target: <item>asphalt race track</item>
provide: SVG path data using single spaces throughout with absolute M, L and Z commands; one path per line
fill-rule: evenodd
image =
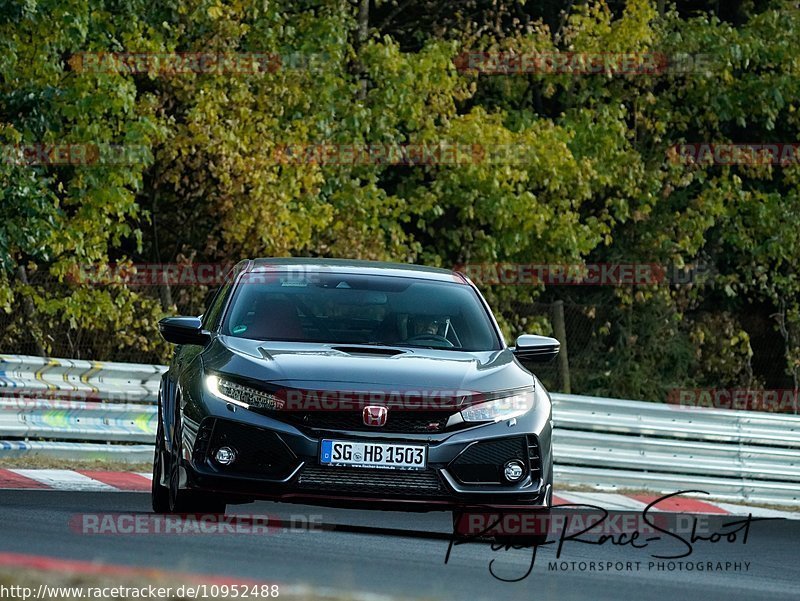
M 531 549 L 494 550 L 484 542 L 453 546 L 448 564 L 444 563 L 451 532 L 450 513 L 400 513 L 342 510 L 283 504 L 262 503 L 230 507 L 230 513 L 276 515 L 285 526 L 311 521 L 317 529 L 275 528 L 271 534 L 83 534 L 75 525 L 78 513 L 149 513 L 149 495 L 140 493 L 112 493 L 10 490 L 0 492 L 0 551 L 221 576 L 238 577 L 288 585 L 303 584 L 326 589 L 409 598 L 474 600 L 479 599 L 640 600 L 797 599 L 800 588 L 800 520 L 780 520 L 752 523 L 747 543 L 696 543 L 693 554 L 681 561 L 706 562 L 750 562 L 749 569 L 714 571 L 648 569 L 648 562 L 667 562 L 651 558 L 648 550 L 608 544 L 600 546 L 566 542 L 560 561 L 577 564 L 565 571 L 547 569 L 556 556 L 555 544 L 540 548 L 531 574 L 519 582 L 500 582 L 489 573 L 489 562 L 496 557 L 495 572 L 505 578 L 519 578 L 529 569 Z M 640 562 L 641 570 L 600 572 L 579 568 L 581 562 Z M 658 550 L 685 548 L 679 543 Z

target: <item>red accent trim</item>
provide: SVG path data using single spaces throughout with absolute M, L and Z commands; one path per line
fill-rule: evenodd
M 682 497 L 671 497 L 661 501 L 652 508 L 664 511 L 669 511 L 695 513 L 702 514 L 729 514 L 729 512 L 717 506 L 710 503 L 692 498 Z M 632 494 L 630 495 L 625 495 L 648 505 L 660 497 L 656 495 Z
M 491 503 L 483 504 L 471 504 L 458 501 L 423 499 L 385 498 L 330 495 L 317 495 L 302 493 L 288 493 L 272 498 L 281 499 L 323 499 L 335 501 L 348 501 L 378 503 L 384 503 L 400 505 L 413 504 L 432 505 L 436 505 L 444 507 L 457 507 L 461 509 L 491 509 L 536 510 L 547 509 L 548 507 L 544 505 L 500 504 Z
M 319 494 L 300 492 L 290 492 L 275 494 L 269 494 L 258 491 L 221 487 L 217 481 L 217 485 L 211 484 L 200 486 L 199 490 L 212 493 L 234 495 L 261 500 L 295 502 L 322 500 L 337 502 L 362 502 L 372 504 L 383 504 L 399 506 L 406 505 L 429 505 L 434 506 L 438 509 L 459 508 L 466 508 L 480 510 L 508 509 L 513 510 L 540 510 L 549 509 L 548 505 L 479 503 L 474 501 L 470 503 L 457 499 L 411 499 L 402 497 L 394 498 L 368 497 L 332 494 Z
M 216 584 L 237 584 L 260 585 L 267 583 L 250 579 L 241 579 L 224 576 L 205 575 L 193 573 L 170 572 L 153 568 L 139 568 L 128 566 L 95 563 L 76 560 L 68 560 L 44 556 L 10 553 L 0 553 L 0 565 L 39 570 L 86 574 L 139 577 L 152 578 L 158 576 L 168 576 L 172 581 L 177 576 L 193 582 L 204 582 Z
M 0 469 L 0 489 L 49 489 L 52 488 L 43 483 L 28 477 L 16 473 L 6 469 Z
M 552 501 L 553 505 L 567 504 L 571 504 L 571 501 L 562 498 L 554 494 L 553 496 L 552 494 Z
M 151 488 L 151 482 L 146 478 L 136 473 L 103 471 L 81 470 L 76 470 L 78 473 L 112 486 L 120 490 L 129 491 L 149 491 Z

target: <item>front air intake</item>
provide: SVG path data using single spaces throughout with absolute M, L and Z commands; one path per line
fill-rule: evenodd
M 449 469 L 460 482 L 467 484 L 509 484 L 504 475 L 504 467 L 509 461 L 516 460 L 521 462 L 526 468 L 529 464 L 529 448 L 526 438 L 521 437 L 506 438 L 475 443 L 469 447 L 463 452 L 450 464 Z
M 528 435 L 527 437 L 528 463 L 532 480 L 540 479 L 542 476 L 542 463 L 538 438 L 534 435 Z

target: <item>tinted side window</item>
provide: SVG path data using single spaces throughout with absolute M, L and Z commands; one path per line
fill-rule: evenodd
M 229 282 L 220 288 L 211 303 L 203 317 L 203 327 L 205 330 L 212 331 L 216 329 L 218 325 L 221 313 L 224 307 L 231 285 Z

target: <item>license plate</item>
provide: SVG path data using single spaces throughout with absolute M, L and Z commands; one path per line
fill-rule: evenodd
M 324 465 L 356 467 L 411 470 L 426 469 L 426 447 L 421 445 L 386 444 L 382 443 L 326 440 L 322 440 L 320 454 L 320 463 Z

